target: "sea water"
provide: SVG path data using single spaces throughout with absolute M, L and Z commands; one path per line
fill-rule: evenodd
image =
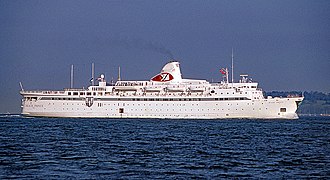
M 221 120 L 125 119 L 41 118 L 28 118 L 12 115 L 0 115 L 0 179 L 74 179 L 78 178 L 85 179 L 208 179 L 235 178 L 250 178 L 254 179 L 263 178 L 271 179 L 288 178 L 292 179 L 311 178 L 330 178 L 330 117 L 302 117 L 297 120 L 259 120 L 243 119 Z

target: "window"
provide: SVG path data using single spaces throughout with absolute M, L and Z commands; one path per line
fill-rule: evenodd
M 286 112 L 286 108 L 280 108 L 280 112 Z
M 119 108 L 119 113 L 124 113 L 124 108 Z

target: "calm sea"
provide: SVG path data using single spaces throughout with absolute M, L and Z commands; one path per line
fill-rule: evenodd
M 209 179 L 234 178 L 265 178 L 269 179 L 290 178 L 294 179 L 309 178 L 330 178 L 330 117 L 303 117 L 298 120 L 201 120 L 115 119 L 75 119 L 53 118 L 26 118 L 19 116 L 12 116 L 0 115 L 0 179 L 69 179 L 81 178 L 86 179 Z

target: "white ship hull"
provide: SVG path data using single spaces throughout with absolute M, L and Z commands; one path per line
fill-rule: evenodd
M 217 98 L 206 98 L 194 97 L 186 98 L 178 97 L 174 98 L 144 97 L 140 99 L 147 99 L 147 101 L 143 100 L 139 101 L 125 100 L 125 98 L 120 98 L 120 100 L 112 101 L 107 98 L 94 98 L 93 103 L 91 107 L 86 106 L 86 102 L 85 98 L 80 98 L 83 100 L 33 100 L 24 102 L 23 110 L 22 114 L 28 116 L 56 117 L 107 118 L 160 118 L 183 119 L 211 119 L 234 118 L 254 118 L 271 119 L 275 118 L 284 119 L 294 119 L 298 118 L 296 111 L 298 103 L 302 101 L 302 97 L 292 98 L 278 98 L 254 100 L 231 100 L 224 101 L 214 100 Z M 154 101 L 157 99 L 161 101 Z
M 249 83 L 245 82 L 229 84 L 211 84 L 204 80 L 190 80 L 180 79 L 179 82 L 136 81 L 132 82 L 128 81 L 120 81 L 114 86 L 107 86 L 103 83 L 98 86 L 92 86 L 87 90 L 74 90 L 70 89 L 62 91 L 20 91 L 23 96 L 22 105 L 22 114 L 26 116 L 41 117 L 62 117 L 85 118 L 157 118 L 180 119 L 222 119 L 227 118 L 292 119 L 298 118 L 296 111 L 303 97 L 278 98 L 264 98 L 260 89 L 257 89 L 257 83 Z M 151 91 L 152 86 L 158 91 Z M 198 88 L 200 91 L 191 91 Z M 146 86 L 150 87 L 147 90 Z

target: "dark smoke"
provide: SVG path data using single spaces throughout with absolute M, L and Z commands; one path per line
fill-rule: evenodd
M 155 52 L 165 55 L 169 58 L 174 60 L 174 56 L 171 51 L 160 44 L 158 43 L 153 42 L 140 39 L 124 38 L 119 38 L 117 39 L 113 39 L 111 40 L 114 45 L 118 45 L 123 46 L 127 48 L 137 49 Z

